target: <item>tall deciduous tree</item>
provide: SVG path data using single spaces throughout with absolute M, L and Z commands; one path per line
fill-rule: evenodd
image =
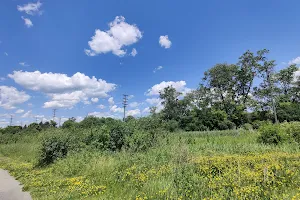
M 164 90 L 160 92 L 160 97 L 162 100 L 162 104 L 164 107 L 164 109 L 162 111 L 163 115 L 166 120 L 170 120 L 178 118 L 179 114 L 179 108 L 178 99 L 181 94 L 182 93 L 177 92 L 176 89 L 171 86 L 167 86 L 169 87 L 164 88 Z

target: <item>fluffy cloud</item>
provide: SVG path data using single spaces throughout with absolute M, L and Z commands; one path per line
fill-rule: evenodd
M 147 108 L 143 108 L 145 109 L 141 112 L 144 113 L 149 113 L 150 112 L 150 108 L 149 107 L 145 107 Z
M 134 48 L 133 48 L 131 53 L 129 54 L 134 57 L 138 54 L 136 53 L 138 53 L 136 49 Z
M 25 25 L 29 28 L 33 26 L 33 25 L 32 21 L 28 18 L 24 18 L 23 16 L 21 17 L 24 21 Z
M 32 110 L 28 111 L 23 115 L 22 114 L 22 118 L 27 118 L 32 117 L 32 111 L 30 111 Z
M 108 100 L 109 105 L 111 105 L 111 106 L 115 104 L 113 97 L 110 97 Z
M 294 82 L 296 82 L 300 77 L 300 69 L 299 67 L 298 72 L 297 70 L 294 74 Z
M 96 79 L 93 75 L 91 78 L 82 73 L 77 72 L 77 73 L 70 77 L 65 74 L 55 73 L 42 73 L 38 71 L 32 72 L 14 71 L 13 74 L 9 74 L 8 77 L 12 78 L 16 83 L 28 89 L 45 93 L 51 100 L 44 103 L 44 108 L 52 108 L 56 107 L 59 108 L 66 107 L 71 108 L 76 104 L 80 102 L 84 102 L 88 101 L 88 98 L 102 98 L 107 97 L 109 92 L 113 91 L 115 89 L 116 85 L 112 83 L 108 83 L 104 80 L 100 79 Z
M 99 100 L 99 98 L 93 98 L 90 100 L 94 103 L 97 103 Z
M 107 107 L 105 105 L 99 104 L 101 105 L 96 106 L 101 109 L 105 109 Z
M 140 106 L 139 105 L 141 104 L 137 102 L 133 102 L 128 105 L 133 108 Z
M 23 91 L 18 91 L 16 88 L 12 87 L 4 86 L 0 86 L 0 107 L 2 107 L 5 109 L 12 109 L 16 108 L 16 106 L 25 102 L 29 100 L 30 98 L 30 96 Z
M 150 99 L 146 99 L 146 102 L 150 104 L 151 105 L 155 105 L 161 102 L 162 101 L 158 98 L 148 98 Z
M 169 40 L 168 35 L 164 35 L 166 36 L 160 36 L 159 40 L 159 44 L 162 45 L 160 46 L 166 48 L 170 48 L 172 44 L 173 43 Z
M 126 54 L 126 50 L 123 49 L 124 46 L 128 46 L 137 42 L 142 38 L 142 34 L 136 25 L 132 25 L 125 22 L 125 18 L 122 16 L 117 16 L 113 22 L 109 23 L 110 30 L 104 31 L 97 29 L 95 30 L 95 34 L 88 43 L 90 49 L 85 49 L 85 53 L 89 56 L 94 56 L 102 53 L 106 53 L 111 52 L 118 56 L 123 56 Z
M 159 66 L 153 70 L 153 73 L 156 73 L 157 71 L 162 69 L 164 67 L 161 66 Z
M 290 65 L 295 64 L 299 65 L 300 63 L 300 57 L 296 57 L 298 58 L 293 59 L 287 63 Z
M 136 116 L 141 114 L 141 111 L 138 109 L 134 109 L 136 110 L 129 110 L 126 112 L 126 116 Z
M 177 92 L 181 92 L 181 93 L 185 94 L 190 91 L 190 89 L 186 87 L 186 83 L 185 81 L 181 81 L 175 82 L 171 81 L 167 82 L 164 81 L 160 83 L 155 85 L 147 91 L 146 95 L 148 96 L 159 95 L 159 92 L 163 90 L 165 88 L 169 86 L 171 86 L 176 89 Z
M 43 4 L 38 1 L 37 3 L 31 3 L 25 4 L 22 6 L 18 5 L 17 7 L 18 11 L 23 12 L 27 13 L 25 14 L 33 15 L 38 14 L 42 14 L 42 11 L 41 13 L 40 9 L 42 5 Z
M 123 113 L 123 108 L 118 107 L 117 105 L 113 105 L 112 107 L 111 105 L 110 111 L 114 113 Z
M 108 112 L 93 112 L 88 114 L 89 116 L 93 116 L 101 118 L 103 117 L 108 118 L 108 117 L 115 118 L 120 118 Z
M 24 112 L 24 110 L 23 109 L 19 109 L 14 113 L 19 114 L 20 114 Z

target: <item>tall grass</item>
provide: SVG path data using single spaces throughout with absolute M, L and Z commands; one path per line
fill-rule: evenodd
M 65 134 L 59 130 L 52 129 L 38 134 L 30 134 L 14 136 L 15 138 L 6 143 L 1 143 L 0 150 L 1 157 L 0 162 L 0 167 L 8 169 L 25 184 L 25 188 L 30 191 L 35 199 L 202 199 L 206 198 L 219 199 L 267 199 L 271 198 L 286 199 L 297 198 L 298 188 L 300 184 L 300 152 L 299 145 L 288 143 L 276 146 L 257 143 L 258 132 L 252 131 L 237 130 L 233 131 L 185 132 L 169 133 L 155 145 L 146 151 L 134 152 L 123 150 L 116 152 L 102 151 L 91 148 L 86 148 L 79 152 L 71 152 L 66 158 L 57 160 L 54 164 L 41 168 L 35 167 L 36 162 L 39 151 L 39 145 L 43 138 L 53 134 Z M 79 132 L 69 133 L 81 135 L 85 133 Z

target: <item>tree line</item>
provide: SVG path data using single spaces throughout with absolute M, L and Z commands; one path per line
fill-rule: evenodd
M 277 72 L 275 70 L 276 65 L 275 60 L 269 60 L 268 57 L 269 50 L 264 49 L 256 52 L 246 51 L 243 55 L 239 57 L 238 62 L 234 64 L 224 63 L 217 64 L 205 72 L 203 77 L 197 89 L 187 94 L 182 99 L 182 93 L 176 91 L 171 85 L 159 93 L 164 107 L 159 113 L 155 113 L 156 107 L 151 107 L 151 114 L 166 121 L 171 125 L 187 131 L 219 130 L 230 129 L 246 125 L 250 125 L 256 127 L 263 121 L 279 122 L 288 121 L 300 121 L 300 77 L 296 77 L 295 72 L 299 70 L 295 63 Z

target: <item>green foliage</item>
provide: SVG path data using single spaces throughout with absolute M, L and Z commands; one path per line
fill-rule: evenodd
M 247 123 L 244 124 L 240 127 L 244 129 L 245 130 L 249 130 L 247 131 L 253 130 L 253 126 L 251 124 Z
M 148 149 L 156 144 L 158 138 L 157 136 L 159 135 L 155 134 L 154 134 L 148 131 L 145 131 L 135 130 L 132 135 L 126 137 L 125 140 L 125 145 L 128 150 L 135 152 L 148 150 Z
M 287 134 L 291 137 L 298 143 L 300 144 L 300 122 L 292 122 L 291 124 L 290 122 L 286 128 Z
M 130 137 L 133 133 L 133 128 L 130 127 L 124 123 L 120 122 L 121 121 L 116 121 L 114 124 L 110 125 L 110 134 L 109 145 L 109 149 L 113 151 L 120 150 L 121 150 L 123 146 L 125 143 L 125 139 L 126 137 Z
M 74 119 L 72 119 L 72 118 L 68 120 L 63 123 L 62 128 L 67 129 L 71 129 L 76 127 L 77 125 L 77 124 Z
M 0 131 L 4 134 L 15 134 L 21 131 L 22 129 L 22 127 L 20 126 L 9 126 L 5 128 Z
M 178 130 L 179 126 L 178 122 L 175 120 L 168 120 L 170 121 L 166 121 L 164 124 L 164 127 L 167 131 L 174 132 L 177 130 Z
M 96 129 L 92 129 L 90 134 L 84 139 L 84 141 L 86 145 L 90 145 L 95 148 L 102 150 L 106 150 L 109 148 L 110 134 L 110 130 L 107 125 L 104 125 L 99 128 L 97 127 Z
M 259 142 L 267 144 L 272 144 L 276 145 L 281 144 L 287 140 L 288 140 L 288 134 L 285 132 L 286 130 L 278 124 L 275 125 L 271 124 L 269 125 L 265 125 L 259 128 L 260 136 L 259 134 L 258 140 Z
M 56 159 L 60 158 L 64 158 L 67 154 L 69 150 L 70 146 L 67 137 L 54 135 L 54 136 L 44 139 L 41 146 L 40 153 L 38 160 L 38 165 L 40 166 L 44 166 L 53 163 Z

